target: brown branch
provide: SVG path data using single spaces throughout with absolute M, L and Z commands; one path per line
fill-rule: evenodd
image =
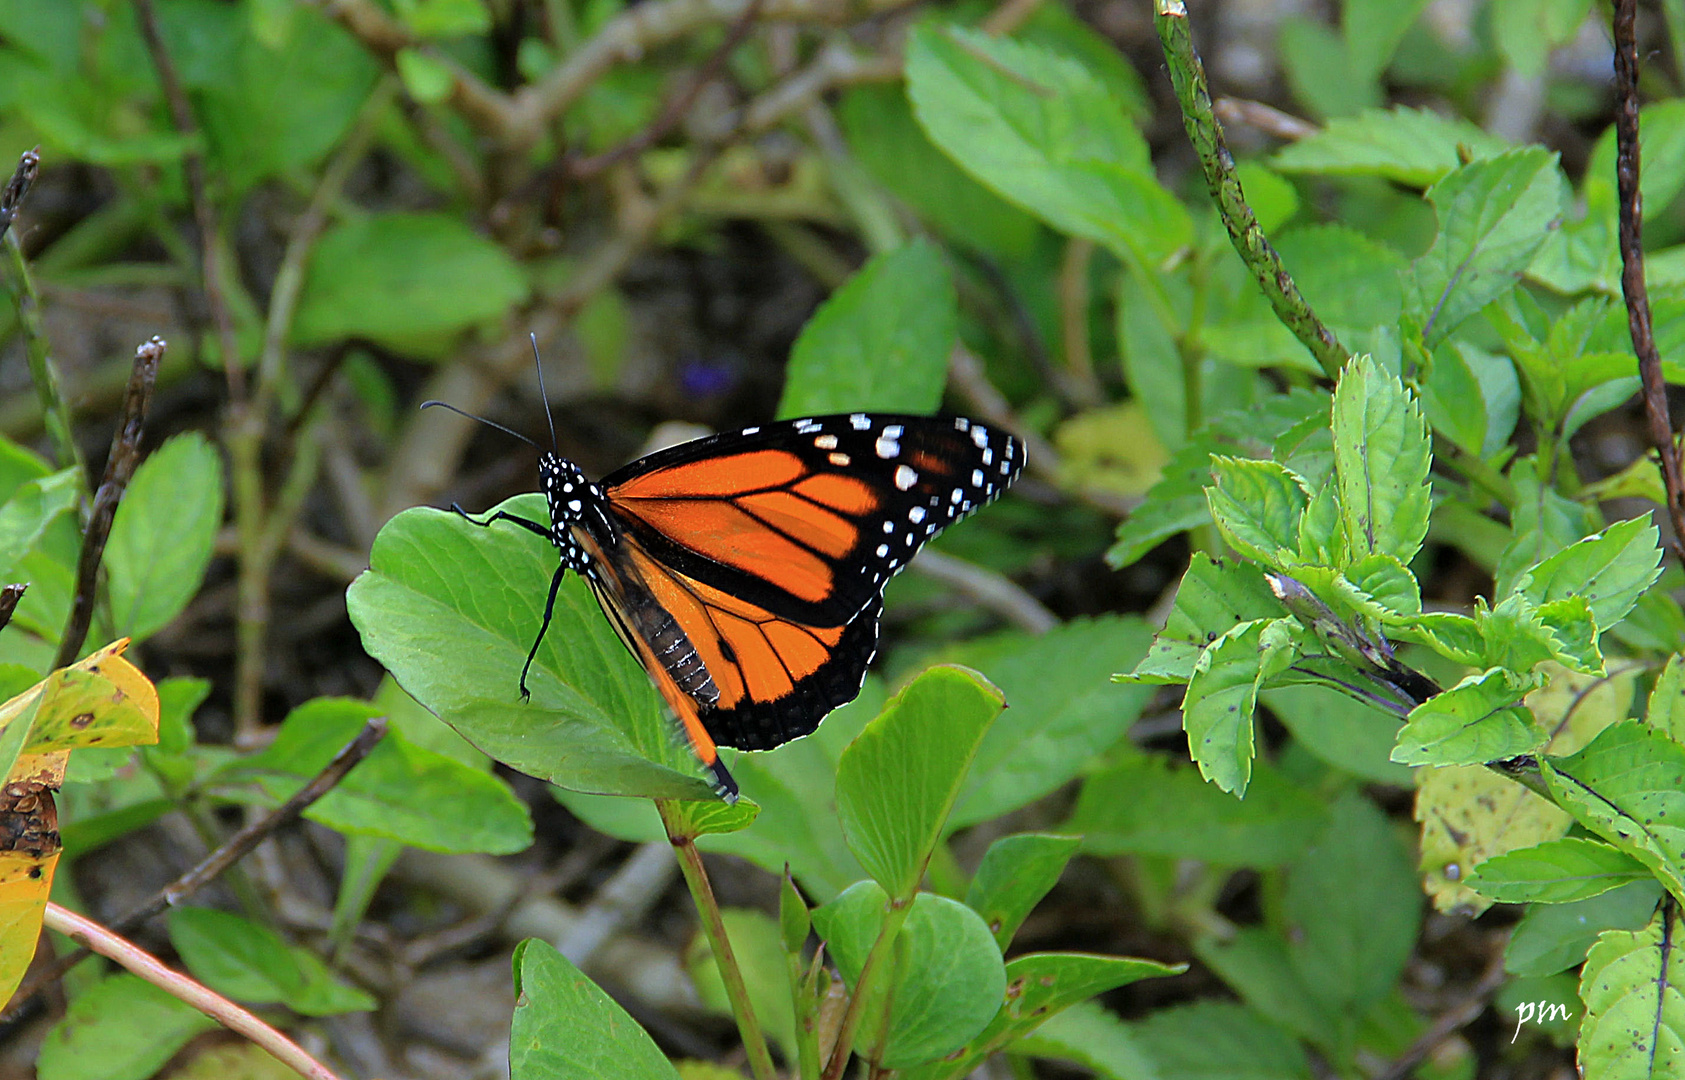
M 202 287 L 216 330 L 230 396 L 237 404 L 245 399 L 245 381 L 232 316 L 222 289 L 224 269 L 215 209 L 209 196 L 204 157 L 201 150 L 191 147 L 184 153 L 183 164 L 201 248 Z M 152 0 L 133 0 L 137 20 L 165 96 L 175 128 L 183 135 L 196 139 L 200 136 L 190 103 L 161 37 Z
M 1619 243 L 1622 259 L 1622 282 L 1630 334 L 1638 363 L 1649 436 L 1659 455 L 1676 553 L 1685 559 L 1685 478 L 1682 474 L 1680 450 L 1670 420 L 1665 379 L 1654 338 L 1643 265 L 1639 135 L 1638 58 L 1635 27 L 1637 0 L 1615 0 L 1613 22 L 1614 54 L 1618 102 L 1616 112 L 1616 174 L 1619 197 Z
M 23 152 L 13 175 L 0 196 L 0 236 L 4 235 L 14 221 L 23 201 L 38 175 L 40 158 L 38 148 Z
M 251 1013 L 185 975 L 174 971 L 137 946 L 102 926 L 54 903 L 48 903 L 44 918 L 46 927 L 66 935 L 84 947 L 107 957 L 137 976 L 164 989 L 174 997 L 197 1009 L 226 1027 L 244 1036 L 300 1075 L 311 1080 L 339 1080 L 335 1074 L 280 1032 Z
M 576 179 L 587 179 L 598 175 L 615 165 L 633 158 L 650 148 L 677 127 L 688 113 L 705 87 L 719 76 L 731 54 L 748 37 L 767 0 L 749 0 L 743 11 L 731 25 L 725 38 L 681 92 L 670 99 L 656 119 L 641 131 L 600 154 L 568 160 L 567 170 Z
M 295 820 L 306 808 L 329 792 L 341 782 L 347 773 L 369 755 L 388 730 L 385 717 L 371 718 L 357 736 L 336 754 L 329 764 L 295 794 L 267 814 L 240 829 L 201 862 L 153 895 L 147 902 L 109 927 L 116 934 L 130 933 L 152 917 L 176 905 L 210 883 L 279 828 Z M 91 952 L 85 945 L 36 972 L 14 996 L 11 1008 L 0 1019 L 0 1024 L 8 1023 L 32 996 L 63 976 Z
M 1462 998 L 1434 1020 L 1427 1030 L 1381 1073 L 1375 1080 L 1405 1080 L 1430 1054 L 1455 1033 L 1479 1017 L 1487 1007 L 1491 998 L 1509 978 L 1503 967 L 1507 938 L 1495 943 L 1493 956 L 1479 980 Z
M 96 492 L 85 529 L 78 563 L 76 589 L 67 622 L 53 667 L 66 667 L 76 659 L 85 640 L 94 610 L 98 571 L 116 510 L 139 461 L 144 419 L 166 343 L 156 335 L 137 348 L 118 428 L 113 438 L 100 485 Z
M 1248 126 L 1283 140 L 1296 141 L 1309 137 L 1320 130 L 1316 125 L 1259 101 L 1223 96 L 1213 102 L 1213 113 L 1222 124 L 1233 126 Z
M 17 605 L 27 588 L 27 583 L 11 583 L 0 587 L 0 630 L 4 629 L 9 623 L 15 611 Z

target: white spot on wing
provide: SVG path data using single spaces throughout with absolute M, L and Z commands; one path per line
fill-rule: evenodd
M 828 455 L 828 460 L 832 465 L 840 468 L 847 467 L 851 462 L 851 458 L 847 453 L 835 452 Z
M 974 469 L 971 478 L 971 482 L 974 487 L 984 487 L 984 478 L 981 469 Z
M 895 458 L 899 453 L 900 448 L 898 443 L 886 434 L 880 436 L 875 443 L 875 453 L 881 458 L 887 460 Z
M 838 445 L 838 440 L 836 436 L 832 434 L 823 434 L 814 439 L 814 444 L 817 448 L 827 450 L 835 450 Z
M 876 549 L 876 555 L 881 558 L 887 556 L 889 551 L 889 548 L 887 544 L 880 544 Z
M 971 435 L 974 445 L 981 449 L 986 447 L 987 443 L 987 429 L 982 426 L 977 426 L 971 429 Z
M 925 508 L 916 506 L 911 508 L 908 515 L 911 522 L 915 524 L 922 523 L 925 516 Z
M 869 429 L 871 425 L 870 417 L 862 413 L 857 413 L 849 415 L 849 421 L 852 428 L 858 431 L 864 431 Z
M 896 487 L 902 491 L 910 490 L 918 481 L 918 472 L 907 465 L 899 465 L 893 479 Z M 912 520 L 918 521 L 918 517 Z M 922 513 L 915 508 L 916 512 Z
M 742 429 L 741 434 L 744 436 L 750 436 L 758 434 L 760 432 L 761 428 L 757 426 Z

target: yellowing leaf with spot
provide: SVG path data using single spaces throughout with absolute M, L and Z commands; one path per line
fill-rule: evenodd
M 1475 866 L 1489 857 L 1563 837 L 1573 822 L 1570 816 L 1528 789 L 1482 766 L 1427 768 L 1419 778 L 1415 817 L 1422 827 L 1420 846 L 1424 887 L 1440 911 L 1463 910 L 1476 915 L 1492 903 L 1461 883 Z M 1525 698 L 1540 727 L 1552 735 L 1542 753 L 1567 754 L 1583 748 L 1596 734 L 1628 714 L 1636 685 L 1636 668 L 1605 678 L 1579 674 L 1552 663 L 1539 668 L 1551 681 Z
M 9 999 L 21 981 L 34 955 L 59 853 L 55 833 L 51 852 L 21 851 L 0 852 L 0 1000 Z

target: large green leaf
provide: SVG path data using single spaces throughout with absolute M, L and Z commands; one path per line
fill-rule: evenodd
M 1548 976 L 1580 965 L 1601 932 L 1611 929 L 1637 930 L 1649 922 L 1664 891 L 1653 879 L 1632 883 L 1584 900 L 1560 904 L 1531 904 L 1513 931 L 1505 955 L 1505 969 L 1512 974 L 1531 977 Z
M 1541 902 L 1560 903 L 1585 899 L 1651 876 L 1644 866 L 1615 847 L 1588 838 L 1566 837 L 1502 854 L 1479 863 L 1467 880 L 1468 887 L 1498 902 L 1515 903 Z
M 951 26 L 928 24 L 914 28 L 907 49 L 908 92 L 918 119 L 934 143 L 980 181 L 1063 232 L 1103 242 L 1126 257 L 1156 262 L 1191 239 L 1191 222 L 1182 204 L 1156 183 L 1145 142 L 1116 98 L 1081 63 L 1046 49 Z
M 1388 110 L 1370 109 L 1356 116 L 1331 119 L 1321 131 L 1283 147 L 1270 162 L 1280 172 L 1326 175 L 1376 176 L 1415 187 L 1427 187 L 1458 167 L 1460 147 L 1469 147 L 1477 160 L 1504 152 L 1508 144 L 1464 119 L 1447 117 L 1428 109 L 1397 107 Z
M 195 978 L 230 998 L 249 1004 L 282 1004 L 303 1015 L 318 1016 L 374 1010 L 377 1003 L 369 994 L 338 980 L 315 954 L 304 948 L 290 945 L 275 931 L 232 913 L 202 907 L 182 906 L 169 911 L 170 941 Z
M 840 758 L 836 781 L 838 816 L 852 851 L 869 873 L 891 896 L 904 900 L 915 892 L 931 853 L 942 834 L 969 767 L 988 728 L 1004 704 L 1000 692 L 974 673 L 959 667 L 939 666 L 925 671 L 897 695 L 877 718 L 870 722 Z
M 1526 694 L 1542 685 L 1539 679 L 1521 676 L 1502 668 L 1495 668 L 1465 677 L 1460 683 L 1415 707 L 1407 717 L 1390 759 L 1408 765 L 1469 765 L 1515 757 L 1543 746 L 1548 736 L 1533 722 L 1532 715 L 1520 705 Z
M 102 979 L 78 995 L 61 1021 L 46 1035 L 35 1064 L 39 1080 L 143 1080 L 151 1076 L 195 1036 L 218 1027 L 217 1022 L 163 989 L 130 974 L 122 973 Z
M 118 508 L 104 554 L 114 633 L 143 640 L 175 618 L 197 592 L 208 567 L 223 511 L 223 471 L 219 454 L 201 434 L 189 433 L 171 438 L 139 465 Z
M 325 233 L 315 247 L 292 329 L 293 343 L 303 346 L 328 343 L 351 337 L 369 338 L 402 350 L 440 351 L 458 331 L 498 318 L 529 294 L 529 285 L 520 268 L 501 247 L 471 230 L 456 217 L 435 213 L 385 213 L 350 220 Z
M 937 247 L 920 239 L 873 258 L 827 300 L 804 327 L 791 352 L 778 416 L 786 418 L 862 410 L 922 414 L 933 412 L 940 403 L 949 360 L 957 335 L 957 302 L 948 270 Z
M 1309 1080 L 1314 1075 L 1302 1046 L 1275 1024 L 1237 1002 L 1205 999 L 1193 1003 L 1157 1009 L 1130 1027 L 1140 1046 L 1167 1080 Z
M 1553 153 L 1536 146 L 1465 164 L 1442 178 L 1426 193 L 1439 215 L 1439 233 L 1431 249 L 1414 263 L 1415 304 L 1429 345 L 1447 336 L 1467 318 L 1514 287 L 1543 242 L 1560 221 L 1568 189 Z
M 530 703 L 520 700 L 517 685 L 523 662 L 542 621 L 547 587 L 558 563 L 553 548 L 528 531 L 501 522 L 486 529 L 445 512 L 416 508 L 399 514 L 380 531 L 371 553 L 371 569 L 351 585 L 346 603 L 366 648 L 408 692 L 485 753 L 527 774 L 576 790 L 647 797 L 706 798 L 710 795 L 699 764 L 677 738 L 645 671 L 616 638 L 588 589 L 577 577 L 569 577 L 559 592 L 552 622 L 529 675 Z M 526 494 L 499 508 L 535 521 L 547 520 L 542 496 Z
M 1514 585 L 1515 591 L 1539 604 L 1570 597 L 1584 597 L 1600 631 L 1609 628 L 1623 618 L 1659 574 L 1660 553 L 1657 528 L 1647 515 L 1615 524 L 1552 555 L 1522 574 Z
M 1605 727 L 1591 742 L 1575 754 L 1541 760 L 1545 780 L 1558 805 L 1574 816 L 1575 820 L 1647 866 L 1676 898 L 1685 896 L 1685 748 L 1663 733 L 1632 720 Z
M 1022 833 L 1005 836 L 990 845 L 972 880 L 965 897 L 965 903 L 984 918 L 1003 953 L 1029 912 L 1056 883 L 1070 858 L 1082 844 L 1081 837 L 1038 833 Z
M 1580 1028 L 1578 1062 L 1583 1075 L 1615 1080 L 1676 1076 L 1685 1065 L 1685 994 L 1681 990 L 1685 966 L 1678 943 L 1685 929 L 1672 909 L 1665 907 L 1640 931 L 1610 930 L 1603 933 L 1588 954 L 1581 976 L 1580 996 L 1585 1008 Z
M 1432 450 L 1425 422 L 1415 399 L 1396 377 L 1365 357 L 1358 357 L 1348 364 L 1335 391 L 1332 418 L 1334 458 L 1347 562 L 1352 562 L 1372 554 L 1391 555 L 1407 565 L 1420 548 L 1428 526 L 1431 490 L 1427 478 Z
M 517 1002 L 511 1023 L 509 1052 L 511 1080 L 595 1080 L 608 1076 L 630 1080 L 678 1080 L 679 1075 L 651 1038 L 619 1005 L 550 945 L 540 940 L 527 940 L 518 945 L 513 956 Z
M 1254 717 L 1258 690 L 1265 681 L 1289 667 L 1296 653 L 1293 641 L 1293 619 L 1254 620 L 1233 627 L 1206 646 L 1195 663 L 1184 694 L 1183 717 L 1191 754 L 1204 777 L 1237 797 L 1245 793 L 1251 774 L 1254 754 Z
M 441 753 L 414 745 L 391 729 L 379 744 L 331 791 L 306 809 L 304 816 L 342 832 L 389 839 L 435 851 L 507 854 L 525 849 L 532 841 L 532 825 L 526 807 L 500 778 Z M 328 764 L 333 755 L 356 736 L 368 719 L 383 714 L 379 706 L 356 700 L 321 697 L 308 701 L 290 713 L 269 748 L 234 765 L 238 773 L 256 771 L 274 798 L 285 799 Z

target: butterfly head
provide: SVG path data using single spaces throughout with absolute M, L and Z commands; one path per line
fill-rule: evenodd
M 546 452 L 541 454 L 539 462 L 540 486 L 547 500 L 552 526 L 552 539 L 560 551 L 564 566 L 570 569 L 583 571 L 589 563 L 590 557 L 574 538 L 573 528 L 579 525 L 595 535 L 600 535 L 606 522 L 602 507 L 605 495 L 601 487 L 589 480 L 574 463 L 555 454 Z

